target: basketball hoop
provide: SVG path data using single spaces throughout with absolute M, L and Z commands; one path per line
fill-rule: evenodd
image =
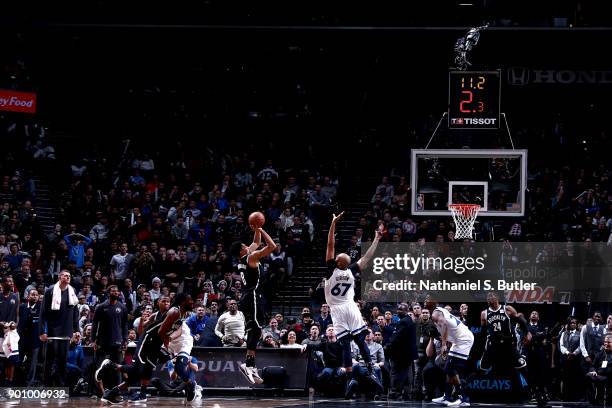
M 449 208 L 452 214 L 454 222 L 456 227 L 455 238 L 460 239 L 472 239 L 473 237 L 472 233 L 475 220 L 481 207 L 479 204 L 449 204 Z

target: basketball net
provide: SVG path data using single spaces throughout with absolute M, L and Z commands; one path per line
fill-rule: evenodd
M 449 207 L 456 227 L 455 236 L 456 239 L 473 239 L 473 228 L 476 218 L 481 207 L 477 204 L 450 204 Z

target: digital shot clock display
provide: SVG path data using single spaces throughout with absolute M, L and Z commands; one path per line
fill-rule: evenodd
M 500 71 L 449 71 L 449 91 L 448 124 L 450 129 L 500 129 Z

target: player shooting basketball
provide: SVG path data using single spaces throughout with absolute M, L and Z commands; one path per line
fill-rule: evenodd
M 276 249 L 276 245 L 272 239 L 261 227 L 264 223 L 263 214 L 259 218 L 249 217 L 250 225 L 255 233 L 253 242 L 248 246 L 239 241 L 232 243 L 230 251 L 231 255 L 239 259 L 237 269 L 242 279 L 243 292 L 238 309 L 245 315 L 245 327 L 247 335 L 247 347 L 246 362 L 240 365 L 240 371 L 251 384 L 263 384 L 263 380 L 259 375 L 255 363 L 256 348 L 261 335 L 262 325 L 265 321 L 262 297 L 258 290 L 262 270 L 262 266 L 259 261 L 270 254 Z M 267 245 L 260 249 L 262 235 Z M 261 213 L 253 213 L 258 215 Z
M 337 339 L 343 345 L 343 364 L 347 373 L 352 373 L 352 362 L 350 345 L 351 339 L 355 342 L 359 349 L 368 369 L 370 379 L 382 390 L 382 385 L 374 374 L 369 350 L 365 342 L 365 338 L 368 332 L 367 326 L 364 322 L 361 312 L 355 303 L 354 296 L 355 278 L 353 273 L 357 274 L 368 264 L 374 253 L 382 236 L 383 224 L 376 232 L 375 237 L 369 249 L 357 262 L 351 264 L 349 254 L 341 253 L 335 256 L 335 232 L 336 224 L 342 219 L 344 211 L 337 216 L 334 213 L 328 235 L 326 261 L 328 269 L 325 284 L 325 299 L 330 308 Z M 351 381 L 347 381 L 347 396 L 350 387 Z

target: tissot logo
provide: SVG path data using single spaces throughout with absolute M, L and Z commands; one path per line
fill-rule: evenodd
M 495 125 L 497 121 L 497 118 L 451 118 L 451 124 L 454 125 Z
M 465 118 L 465 123 L 469 125 L 492 125 L 496 124 L 497 119 L 495 118 Z
M 507 70 L 507 80 L 510 85 L 517 86 L 523 86 L 531 84 L 558 84 L 562 85 L 575 84 L 612 84 L 612 70 L 545 70 L 531 69 L 524 67 L 512 67 Z

